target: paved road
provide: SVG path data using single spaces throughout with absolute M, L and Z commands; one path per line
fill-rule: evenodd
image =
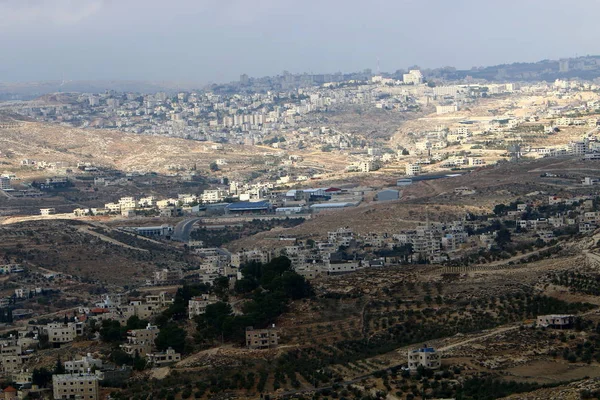
M 196 222 L 201 221 L 201 218 L 190 218 L 179 222 L 175 227 L 174 232 L 171 239 L 178 241 L 187 242 L 190 240 L 190 234 L 193 227 Z

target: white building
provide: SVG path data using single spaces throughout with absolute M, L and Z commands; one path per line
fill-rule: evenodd
M 93 358 L 90 352 L 79 360 L 68 361 L 64 364 L 66 372 L 70 374 L 83 374 L 95 368 L 102 368 L 102 360 Z
M 403 82 L 406 84 L 412 84 L 417 85 L 422 83 L 423 81 L 423 76 L 420 70 L 410 70 L 408 74 L 403 74 Z
M 228 191 L 220 189 L 215 189 L 211 190 L 206 190 L 202 193 L 201 198 L 202 202 L 207 203 L 216 203 L 221 201 L 225 199 L 228 195 Z
M 439 105 L 437 106 L 436 107 L 436 113 L 439 114 L 443 114 L 457 112 L 458 110 L 458 106 L 456 105 Z
M 425 344 L 422 348 L 410 350 L 408 352 L 408 368 L 412 371 L 417 370 L 420 366 L 425 368 L 432 369 L 439 369 L 441 366 L 441 358 L 440 354 L 432 347 L 428 347 Z
M 420 174 L 421 172 L 421 166 L 417 164 L 407 164 L 406 167 L 406 175 L 411 176 L 416 176 Z
M 121 210 L 126 209 L 134 209 L 138 207 L 138 203 L 136 199 L 133 197 L 122 197 L 119 201 L 120 206 Z

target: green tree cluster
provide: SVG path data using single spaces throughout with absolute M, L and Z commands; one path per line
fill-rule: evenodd
M 243 315 L 234 315 L 232 307 L 228 303 L 220 302 L 207 306 L 205 313 L 196 318 L 197 326 L 196 341 L 207 344 L 216 339 L 242 341 L 245 335 L 245 328 L 249 326 L 258 327 L 265 327 L 275 321 L 278 316 L 285 312 L 290 301 L 309 297 L 312 293 L 312 289 L 309 283 L 301 276 L 292 270 L 290 260 L 286 257 L 278 257 L 265 264 L 253 262 L 242 267 L 243 278 L 236 282 L 235 290 L 238 294 L 245 295 L 246 299 L 241 307 Z

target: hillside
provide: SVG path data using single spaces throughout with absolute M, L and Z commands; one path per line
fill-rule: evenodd
M 143 282 L 150 277 L 154 271 L 167 266 L 184 265 L 186 260 L 182 253 L 174 248 L 125 234 L 100 225 L 92 225 L 75 221 L 53 220 L 55 221 L 35 221 L 19 223 L 6 226 L 0 229 L 0 253 L 3 257 L 24 263 L 28 267 L 72 275 L 86 281 L 95 281 L 105 284 L 123 285 Z
M 245 163 L 252 157 L 256 156 L 251 150 L 240 146 L 226 145 L 223 150 L 212 150 L 211 144 L 181 139 L 137 135 L 107 130 L 86 130 L 62 126 L 32 122 L 21 122 L 16 129 L 0 129 L 0 151 L 7 157 L 3 161 L 15 167 L 24 158 L 50 162 L 62 161 L 72 163 L 79 161 L 91 162 L 96 165 L 127 171 L 146 171 L 167 172 L 169 164 L 190 168 L 197 164 L 198 168 L 208 168 L 209 164 L 217 158 L 234 158 L 238 161 Z

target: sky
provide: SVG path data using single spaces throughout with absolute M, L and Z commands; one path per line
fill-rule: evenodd
M 280 74 L 285 70 L 295 73 L 326 73 L 359 71 L 368 68 L 389 72 L 415 65 L 425 68 L 452 66 L 463 69 L 479 66 L 557 58 L 600 53 L 600 24 L 595 20 L 600 11 L 600 1 L 593 0 L 437 0 L 59 0 L 0 0 L 0 82 L 24 82 L 54 80 L 131 80 L 162 82 L 219 83 L 237 80 L 242 72 L 254 77 Z

